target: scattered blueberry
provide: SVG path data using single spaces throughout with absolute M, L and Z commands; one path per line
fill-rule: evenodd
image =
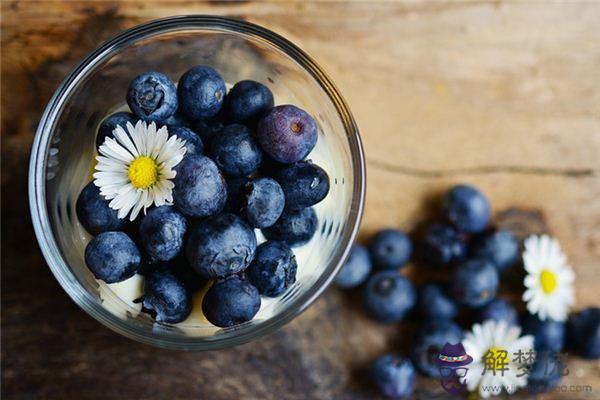
M 529 393 L 543 393 L 548 391 L 557 386 L 565 372 L 565 366 L 556 355 L 546 351 L 546 352 L 537 352 L 535 362 L 528 368 L 527 379 Z
M 420 328 L 416 336 L 413 344 L 411 357 L 417 369 L 427 376 L 439 378 L 440 376 L 436 360 L 445 343 L 455 344 L 460 343 L 463 338 L 463 330 L 456 324 L 448 320 L 437 320 L 425 324 Z
M 309 114 L 297 107 L 292 105 L 281 105 L 273 108 L 260 120 L 257 131 L 259 143 L 264 151 L 276 161 L 284 163 L 291 163 L 299 161 L 305 158 L 315 146 L 318 137 L 317 126 L 316 122 Z
M 245 222 L 235 215 L 226 213 L 210 217 L 200 221 L 192 229 L 186 244 L 186 256 L 190 264 L 200 276 L 209 279 L 231 275 L 246 269 L 254 258 L 257 244 L 254 232 Z
M 79 196 L 76 203 L 76 211 L 78 219 L 83 226 L 90 234 L 95 235 L 102 232 L 111 231 L 119 231 L 124 229 L 127 225 L 127 219 L 118 219 L 118 210 L 114 210 L 109 207 L 109 201 L 103 198 L 100 193 L 99 189 L 92 181 L 84 187 Z
M 499 283 L 499 278 L 497 269 L 490 263 L 485 260 L 479 259 L 472 259 L 461 264 L 455 269 L 452 285 L 452 291 L 455 298 L 462 304 L 470 307 L 477 308 L 485 305 L 493 300 L 496 294 Z
M 411 310 L 415 304 L 416 300 L 416 294 L 411 282 L 395 271 L 382 271 L 370 277 L 364 288 L 363 297 L 363 304 L 368 314 L 377 320 L 386 323 L 397 322 L 402 320 Z
M 192 119 L 204 119 L 213 117 L 220 111 L 225 96 L 226 90 L 225 84 L 222 77 L 211 67 L 198 65 L 189 70 L 180 78 L 177 90 L 180 108 L 186 116 Z
M 475 233 L 483 231 L 487 227 L 490 217 L 490 206 L 486 197 L 474 187 L 465 185 L 457 185 L 450 190 L 444 198 L 443 207 L 448 220 L 454 224 L 460 231 L 471 233 Z
M 471 246 L 471 253 L 474 258 L 484 258 L 493 263 L 500 272 L 514 265 L 520 256 L 518 241 L 512 233 L 506 230 L 498 230 L 494 232 L 487 233 L 475 238 Z
M 285 204 L 286 199 L 280 185 L 274 180 L 270 178 L 259 178 L 248 181 L 243 188 L 242 213 L 251 226 L 255 228 L 266 228 L 274 225 L 282 214 Z
M 459 262 L 466 258 L 467 249 L 464 237 L 453 227 L 449 225 L 436 223 L 429 227 L 423 236 L 422 245 L 423 258 L 425 262 L 433 266 L 444 266 Z
M 246 271 L 247 278 L 258 290 L 260 294 L 270 297 L 275 297 L 280 295 L 295 282 L 296 278 L 297 264 L 294 254 L 290 248 L 285 242 L 275 241 L 268 241 L 257 247 L 256 256 Z
M 285 241 L 290 247 L 295 247 L 303 244 L 309 241 L 315 233 L 318 225 L 318 220 L 315 211 L 311 208 L 306 208 L 301 210 L 292 210 L 284 211 L 275 224 L 262 230 L 265 237 L 269 239 Z
M 180 139 L 185 141 L 186 155 L 198 155 L 202 154 L 204 150 L 204 146 L 202 140 L 198 135 L 188 128 L 181 126 L 168 126 L 169 136 L 176 136 Z
M 229 327 L 249 321 L 255 316 L 259 309 L 261 302 L 259 292 L 252 284 L 236 275 L 233 275 L 226 278 L 217 280 L 207 292 L 202 303 L 202 309 L 205 316 L 209 322 L 219 327 Z
M 189 294 L 185 287 L 172 273 L 165 271 L 160 271 L 151 274 L 145 278 L 144 285 L 144 292 L 142 306 L 142 311 L 150 314 L 157 322 L 174 323 L 183 322 L 191 312 L 191 299 Z
M 132 113 L 126 112 L 118 112 L 109 116 L 101 122 L 98 131 L 96 138 L 96 148 L 99 148 L 104 142 L 107 137 L 114 138 L 113 132 L 116 127 L 120 126 L 127 132 L 126 124 L 129 122 L 134 126 L 138 120 Z
M 274 103 L 273 95 L 269 88 L 258 82 L 250 80 L 244 80 L 235 84 L 231 89 L 225 98 L 224 107 L 226 116 L 231 122 L 240 123 L 252 123 L 256 121 L 269 110 L 273 107 Z
M 330 187 L 329 178 L 326 172 L 320 167 L 309 161 L 301 161 L 281 168 L 275 177 L 281 186 L 285 195 L 286 204 L 286 208 L 291 209 L 300 209 L 312 206 L 318 203 L 327 196 Z
M 568 321 L 568 325 L 569 343 L 571 343 L 578 354 L 587 359 L 598 359 L 600 356 L 600 308 L 596 307 L 591 307 L 585 309 L 578 313 L 571 316 Z
M 441 320 L 448 319 L 450 320 L 454 318 L 458 315 L 459 309 L 458 305 L 447 293 L 442 284 L 434 283 L 429 283 L 421 287 L 418 294 L 417 308 L 421 316 L 427 319 Z
M 147 121 L 163 121 L 175 113 L 178 105 L 177 90 L 173 82 L 164 74 L 157 72 L 147 72 L 136 77 L 130 84 L 127 94 L 127 102 L 131 110 L 137 117 Z
M 337 275 L 334 282 L 339 288 L 346 289 L 354 288 L 366 281 L 372 269 L 372 262 L 368 250 L 363 246 L 359 244 L 354 244 L 346 262 Z
M 533 315 L 527 315 L 523 322 L 522 326 L 524 334 L 528 334 L 534 337 L 535 350 L 539 352 L 546 351 L 555 353 L 561 351 L 564 345 L 566 332 L 566 328 L 565 323 L 548 319 L 542 321 Z
M 410 238 L 402 231 L 394 229 L 386 229 L 380 231 L 374 235 L 369 246 L 369 249 L 372 257 L 373 263 L 376 268 L 386 270 L 399 268 L 405 265 L 409 261 L 412 254 L 412 244 Z
M 221 170 L 227 174 L 236 177 L 249 175 L 257 170 L 262 160 L 262 153 L 256 141 L 252 136 L 250 131 L 246 126 L 237 124 L 225 126 L 220 134 L 214 137 L 211 143 L 211 157 Z
M 219 213 L 223 208 L 225 204 L 227 196 L 227 190 L 226 183 L 215 163 L 207 157 L 199 155 L 192 155 L 185 157 L 175 168 L 177 174 L 173 180 L 174 185 L 173 194 L 174 203 L 181 213 L 188 217 L 203 217 Z
M 153 258 L 160 261 L 167 261 L 172 259 L 179 253 L 183 246 L 183 240 L 187 225 L 186 219 L 173 206 L 161 206 L 149 210 L 142 220 L 139 229 L 141 241 L 147 253 Z
M 518 315 L 516 309 L 504 299 L 497 298 L 492 301 L 478 310 L 477 315 L 479 321 L 491 320 L 500 321 L 506 321 L 510 325 L 518 325 Z
M 141 259 L 140 253 L 135 244 L 124 232 L 103 232 L 92 239 L 88 244 L 85 250 L 85 261 L 88 267 L 96 278 L 102 280 L 107 283 L 114 283 L 123 281 L 133 276 L 139 268 Z
M 385 396 L 391 398 L 401 398 L 409 396 L 413 393 L 415 385 L 415 370 L 410 360 L 395 354 L 386 354 L 376 359 L 370 369 L 370 376 L 381 393 Z

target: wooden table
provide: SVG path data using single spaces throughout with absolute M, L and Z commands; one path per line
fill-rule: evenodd
M 119 31 L 150 19 L 175 14 L 215 14 L 247 19 L 284 35 L 315 57 L 337 84 L 351 106 L 362 133 L 368 162 L 368 196 L 362 238 L 381 227 L 394 226 L 409 230 L 431 213 L 440 193 L 459 181 L 475 184 L 488 194 L 500 222 L 526 232 L 549 231 L 560 240 L 577 274 L 577 307 L 599 305 L 600 271 L 600 4 L 592 2 L 552 3 L 524 2 L 519 4 L 491 3 L 272 3 L 215 1 L 205 4 L 189 0 L 165 2 L 140 1 L 116 2 L 2 2 L 2 265 L 2 396 L 6 399 L 189 399 L 368 399 L 375 397 L 364 372 L 372 359 L 385 351 L 404 351 L 416 324 L 381 326 L 368 320 L 358 307 L 357 293 L 343 294 L 331 288 L 308 311 L 280 331 L 251 344 L 220 352 L 185 353 L 153 349 L 116 335 L 79 310 L 58 285 L 43 260 L 31 227 L 26 191 L 29 150 L 41 112 L 60 81 L 83 55 Z M 551 393 L 546 398 L 596 398 L 600 396 L 599 362 L 583 362 L 571 357 L 565 384 L 593 385 L 594 393 Z M 437 382 L 421 379 L 416 398 L 445 397 Z M 407 274 L 422 281 L 421 266 L 410 266 Z

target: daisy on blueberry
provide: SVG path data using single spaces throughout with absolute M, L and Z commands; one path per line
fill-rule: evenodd
M 172 203 L 173 199 L 172 192 L 174 185 L 172 181 L 176 174 L 174 168 L 184 157 L 186 150 L 184 141 L 174 136 L 169 137 L 166 125 L 157 130 L 155 122 L 148 124 L 140 119 L 135 126 L 128 121 L 126 125 L 127 132 L 119 124 L 113 131 L 114 138 L 107 137 L 97 151 L 101 154 L 96 158 L 98 162 L 95 168 L 94 179 L 94 184 L 99 187 L 101 195 L 110 201 L 109 207 L 118 211 L 118 218 L 123 219 L 129 214 L 129 218 L 132 222 L 143 208 L 144 212 L 153 204 L 159 206 Z
M 471 332 L 467 333 L 462 343 L 466 353 L 472 357 L 474 361 L 470 364 L 465 376 L 461 379 L 461 383 L 466 384 L 468 390 L 473 392 L 477 389 L 480 396 L 484 398 L 501 394 L 503 389 L 510 395 L 518 389 L 527 385 L 527 378 L 528 368 L 533 362 L 535 358 L 534 345 L 534 337 L 530 335 L 521 336 L 521 330 L 519 326 L 509 325 L 505 320 L 487 320 L 481 324 L 477 323 L 473 327 Z
M 525 240 L 524 244 L 523 261 L 527 275 L 524 279 L 525 291 L 522 298 L 527 304 L 527 308 L 530 313 L 538 316 L 540 320 L 551 319 L 558 321 L 565 321 L 570 308 L 574 303 L 574 293 L 573 289 L 574 273 L 568 264 L 565 256 L 556 240 L 547 235 L 536 236 L 532 235 Z

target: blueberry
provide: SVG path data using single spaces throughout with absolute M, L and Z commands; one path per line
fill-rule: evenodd
M 170 127 L 185 127 L 190 126 L 191 122 L 184 114 L 177 110 L 174 114 L 167 118 L 162 121 L 161 122 L 169 126 Z
M 471 307 L 476 308 L 486 305 L 494 299 L 498 288 L 499 282 L 498 272 L 494 266 L 485 260 L 479 259 L 473 259 L 460 264 L 455 270 L 452 283 L 452 291 L 455 298 L 464 305 Z
M 346 289 L 354 288 L 366 281 L 372 269 L 372 262 L 368 250 L 363 246 L 359 244 L 354 244 L 346 262 L 337 275 L 334 282 L 339 288 Z
M 107 283 L 114 283 L 123 281 L 133 276 L 138 270 L 140 265 L 141 257 L 139 250 L 129 236 L 122 232 L 103 232 L 91 240 L 88 244 L 85 250 L 85 261 L 88 267 L 96 278 L 102 280 Z
M 519 257 L 519 243 L 513 234 L 506 230 L 498 230 L 494 232 L 487 233 L 475 238 L 471 246 L 471 255 L 477 258 L 484 258 L 491 262 L 500 272 L 515 264 Z
M 422 245 L 423 258 L 425 262 L 433 266 L 443 266 L 452 264 L 464 260 L 466 256 L 467 250 L 465 239 L 455 228 L 449 225 L 441 224 L 436 223 L 429 227 L 423 236 Z
M 145 276 L 148 276 L 156 272 L 170 272 L 183 284 L 190 293 L 198 291 L 206 285 L 207 280 L 201 277 L 193 270 L 182 252 L 173 259 L 168 261 L 159 261 L 144 254 L 142 254 L 142 261 L 138 273 Z
M 289 246 L 294 247 L 299 246 L 309 241 L 315 234 L 318 224 L 318 220 L 314 209 L 310 208 L 306 208 L 301 210 L 294 210 L 284 211 L 275 224 L 262 230 L 265 237 L 269 239 L 285 241 Z
M 412 252 L 412 244 L 410 238 L 402 231 L 394 229 L 385 229 L 376 233 L 371 240 L 369 247 L 374 266 L 377 268 L 386 270 L 399 268 L 405 265 L 410 259 Z
M 231 89 L 227 95 L 224 102 L 224 108 L 226 116 L 231 122 L 242 123 L 252 123 L 256 121 L 269 110 L 273 107 L 274 103 L 273 95 L 269 88 L 258 82 L 250 80 L 244 80 L 236 83 Z
M 158 271 L 146 277 L 144 283 L 144 293 L 142 307 L 142 311 L 150 314 L 157 322 L 174 323 L 178 323 L 184 321 L 191 312 L 191 298 L 183 283 L 178 280 L 172 273 L 164 271 Z
M 214 117 L 220 110 L 222 106 L 226 91 L 224 80 L 213 68 L 206 66 L 198 65 L 189 70 L 180 78 L 177 90 L 180 107 L 183 113 L 188 117 L 192 119 L 204 119 Z
M 370 369 L 370 376 L 381 394 L 387 397 L 394 398 L 401 398 L 409 396 L 413 393 L 415 386 L 415 370 L 412 363 L 409 359 L 393 354 L 386 354 L 376 359 Z
M 566 328 L 565 323 L 548 319 L 541 321 L 537 316 L 531 315 L 527 315 L 522 324 L 524 334 L 528 334 L 534 337 L 535 350 L 539 352 L 546 351 L 555 353 L 561 351 L 565 342 Z
M 415 365 L 420 372 L 428 376 L 439 378 L 440 376 L 436 360 L 445 343 L 455 344 L 460 343 L 463 338 L 463 332 L 459 326 L 450 320 L 437 320 L 424 324 L 417 333 L 413 343 L 411 357 Z
M 309 161 L 300 161 L 280 169 L 275 178 L 281 186 L 285 195 L 286 204 L 286 208 L 291 209 L 299 209 L 312 206 L 320 202 L 327 196 L 330 187 L 329 178 L 326 172 L 320 167 Z
M 169 136 L 177 136 L 177 138 L 185 141 L 186 155 L 198 155 L 202 154 L 204 150 L 204 146 L 202 140 L 198 135 L 188 128 L 181 126 L 177 126 L 169 125 L 168 128 Z
M 107 137 L 114 138 L 113 133 L 117 126 L 121 126 L 127 133 L 127 129 L 126 125 L 128 121 L 130 124 L 135 125 L 138 120 L 134 115 L 128 112 L 118 112 L 109 116 L 101 122 L 98 131 L 96 138 L 96 147 L 99 148 L 104 142 Z
M 147 72 L 136 77 L 130 84 L 127 94 L 127 102 L 131 110 L 137 117 L 147 121 L 162 121 L 173 115 L 177 109 L 178 103 L 177 94 L 177 90 L 173 82 L 164 74 L 157 72 Z
M 420 314 L 426 319 L 434 319 L 438 320 L 451 319 L 455 318 L 458 314 L 459 310 L 458 304 L 449 296 L 444 288 L 441 284 L 433 283 L 429 283 L 420 288 L 418 297 L 417 308 Z
M 527 377 L 528 389 L 530 393 L 543 393 L 548 391 L 557 386 L 565 372 L 565 365 L 555 356 L 557 355 L 547 352 L 538 352 L 536 355 L 536 359 L 533 365 L 529 366 Z
M 109 231 L 117 231 L 125 229 L 128 223 L 126 219 L 118 219 L 118 210 L 114 210 L 109 207 L 109 201 L 103 198 L 100 193 L 99 189 L 92 181 L 84 187 L 79 196 L 76 203 L 76 211 L 79 221 L 82 225 L 90 234 L 95 235 L 102 232 Z
M 513 306 L 506 301 L 502 299 L 497 298 L 492 301 L 478 310 L 477 317 L 479 321 L 491 320 L 500 321 L 506 321 L 510 325 L 518 325 L 518 317 L 517 312 Z
M 370 277 L 363 290 L 363 304 L 368 314 L 377 320 L 386 323 L 397 322 L 403 320 L 405 316 L 409 313 L 415 304 L 416 300 L 416 294 L 411 282 L 395 271 L 381 271 Z
M 200 276 L 209 279 L 231 275 L 246 269 L 254 258 L 257 244 L 256 237 L 253 230 L 237 216 L 225 213 L 210 217 L 203 220 L 193 227 L 186 244 L 186 256 L 190 264 Z
M 225 126 L 222 120 L 218 116 L 213 118 L 195 121 L 193 124 L 194 131 L 205 141 L 210 141 L 219 134 L 220 134 L 224 127 Z
M 203 313 L 209 322 L 219 327 L 229 327 L 249 321 L 255 316 L 259 309 L 261 302 L 259 292 L 252 284 L 236 275 L 217 280 L 207 292 L 203 299 L 202 306 Z
M 175 168 L 177 174 L 173 180 L 174 185 L 173 194 L 174 203 L 181 213 L 188 217 L 203 217 L 219 213 L 223 208 L 225 204 L 227 196 L 227 190 L 226 183 L 218 168 L 214 162 L 205 156 L 197 155 L 186 156 Z
M 474 187 L 465 185 L 457 185 L 450 190 L 446 195 L 443 202 L 444 211 L 449 221 L 461 231 L 469 233 L 475 233 L 483 231 L 487 227 L 490 217 L 490 206 L 486 197 Z
M 259 178 L 248 181 L 244 187 L 244 199 L 242 203 L 242 213 L 251 226 L 255 228 L 266 228 L 274 225 L 282 214 L 285 204 L 285 199 L 284 194 L 279 184 L 274 180 L 270 178 Z
M 211 157 L 221 170 L 227 174 L 236 177 L 249 175 L 257 170 L 262 160 L 262 153 L 255 139 L 253 138 L 249 129 L 243 125 L 235 124 L 224 127 L 220 134 L 213 138 L 210 151 Z
M 571 316 L 568 321 L 568 330 L 570 341 L 578 354 L 587 359 L 598 359 L 600 356 L 600 308 L 596 307 L 591 307 Z
M 285 242 L 275 241 L 268 241 L 257 247 L 256 256 L 246 271 L 247 278 L 258 290 L 260 294 L 270 297 L 275 297 L 280 295 L 292 285 L 296 280 L 297 263 L 294 254 L 290 248 Z
M 318 136 L 317 125 L 314 119 L 307 113 L 299 108 L 292 105 L 283 105 L 272 108 L 259 122 L 257 132 L 260 145 L 265 152 L 276 161 L 284 163 L 291 163 L 299 161 L 303 159 L 309 154 L 316 144 Z
M 141 241 L 147 253 L 153 258 L 160 261 L 167 261 L 172 259 L 179 253 L 183 246 L 183 238 L 186 231 L 187 225 L 186 219 L 173 206 L 160 206 L 149 210 L 142 220 L 139 229 Z

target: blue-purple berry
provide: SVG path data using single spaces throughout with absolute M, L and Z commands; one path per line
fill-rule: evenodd
M 387 270 L 399 268 L 403 266 L 410 260 L 412 253 L 412 243 L 409 237 L 402 231 L 395 229 L 385 229 L 376 233 L 372 238 L 369 247 L 374 266 L 378 269 Z
M 124 218 L 119 220 L 118 215 L 118 211 L 109 207 L 109 201 L 102 196 L 98 187 L 93 182 L 89 182 L 83 189 L 78 197 L 76 204 L 76 211 L 79 221 L 86 230 L 92 235 L 96 235 L 102 232 L 111 231 L 117 231 L 124 230 L 128 224 L 128 220 Z
M 457 185 L 450 190 L 446 195 L 443 202 L 443 208 L 448 220 L 462 232 L 473 233 L 477 233 L 482 231 L 487 227 L 490 217 L 490 205 L 486 197 L 478 190 L 474 187 L 466 185 Z
M 229 176 L 237 177 L 250 175 L 257 170 L 262 160 L 262 152 L 259 147 L 250 130 L 246 126 L 237 124 L 227 126 L 216 136 L 212 139 L 210 150 L 210 156 L 221 170 Z
M 309 241 L 314 235 L 318 226 L 318 219 L 313 208 L 307 208 L 300 210 L 285 210 L 275 224 L 269 227 L 262 229 L 263 234 L 269 239 L 285 241 L 289 246 L 294 247 L 299 246 Z
M 192 68 L 181 76 L 177 90 L 180 109 L 187 117 L 194 120 L 211 118 L 215 116 L 221 109 L 226 92 L 226 88 L 223 78 L 211 67 L 199 65 Z
M 266 86 L 258 82 L 251 80 L 244 80 L 236 83 L 231 89 L 225 98 L 224 107 L 225 115 L 230 122 L 251 124 L 256 122 L 262 116 L 272 108 L 274 104 L 274 99 L 271 90 Z
M 328 194 L 330 187 L 329 177 L 325 170 L 309 161 L 301 161 L 284 167 L 277 172 L 276 179 L 281 186 L 285 195 L 286 208 L 291 209 L 300 209 L 312 206 L 323 200 Z
M 131 83 L 127 92 L 127 102 L 132 112 L 139 118 L 148 121 L 164 121 L 176 112 L 178 105 L 177 90 L 173 82 L 164 74 L 157 72 L 147 72 L 136 77 Z
M 258 290 L 260 294 L 270 297 L 275 297 L 280 295 L 292 285 L 296 280 L 297 265 L 294 253 L 285 242 L 277 241 L 268 241 L 258 246 L 254 260 L 246 270 L 246 275 L 248 279 Z
M 257 289 L 250 283 L 235 274 L 226 278 L 216 280 L 204 297 L 202 303 L 202 307 L 203 313 L 209 322 L 219 327 L 229 327 L 249 321 L 256 315 L 260 308 L 261 302 L 260 295 Z
M 366 281 L 372 269 L 372 261 L 367 248 L 357 243 L 353 245 L 347 260 L 337 275 L 334 281 L 337 287 L 344 289 L 349 289 L 357 287 Z
M 91 240 L 86 247 L 85 252 L 85 260 L 86 264 L 95 277 L 109 284 L 123 281 L 133 276 L 139 269 L 141 260 L 141 256 L 139 251 L 135 244 L 128 235 L 122 232 L 102 232 Z

